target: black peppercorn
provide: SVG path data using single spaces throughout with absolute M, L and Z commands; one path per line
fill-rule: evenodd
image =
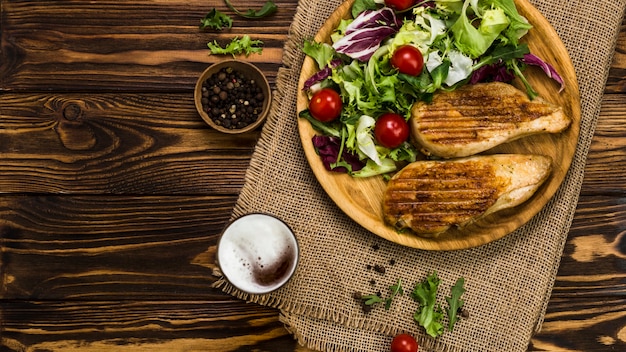
M 249 79 L 242 73 L 229 67 L 223 69 L 206 79 L 203 83 L 202 90 L 203 98 L 201 101 L 203 109 L 216 124 L 231 129 L 236 129 L 243 128 L 255 122 L 258 118 L 263 109 L 264 94 L 254 79 Z

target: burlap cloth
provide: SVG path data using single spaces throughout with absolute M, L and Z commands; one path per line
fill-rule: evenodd
M 235 297 L 281 309 L 281 319 L 301 344 L 313 349 L 329 351 L 387 351 L 392 335 L 405 330 L 417 336 L 421 351 L 526 351 L 532 335 L 541 326 L 579 195 L 586 158 L 593 134 L 620 24 L 623 17 L 626 0 L 530 0 L 556 29 L 569 52 L 575 67 L 580 87 L 582 114 L 579 142 L 569 174 L 551 202 L 526 225 L 501 240 L 473 249 L 443 252 L 418 250 L 396 245 L 368 232 L 343 213 L 324 192 L 311 171 L 303 153 L 297 129 L 296 90 L 304 55 L 301 50 L 303 40 L 314 36 L 326 19 L 342 1 L 338 0 L 300 0 L 284 53 L 284 67 L 280 70 L 273 102 L 273 111 L 264 127 L 246 176 L 246 180 L 232 216 L 258 211 L 274 214 L 286 221 L 296 233 L 302 251 L 296 274 L 286 286 L 268 295 L 250 296 L 236 290 L 222 279 L 216 284 Z M 436 269 L 442 281 L 439 300 L 446 306 L 444 297 L 459 276 L 465 277 L 467 290 L 463 297 L 470 317 L 459 322 L 452 333 L 448 332 L 436 340 L 428 337 L 411 318 L 417 306 L 406 294 L 397 298 L 389 311 L 379 307 L 366 315 L 352 296 L 355 291 L 387 294 L 389 286 L 402 277 L 407 291 L 418 281 Z M 367 269 L 367 265 L 384 264 L 387 272 L 383 275 Z

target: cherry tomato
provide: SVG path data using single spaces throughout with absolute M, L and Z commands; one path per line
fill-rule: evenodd
M 410 131 L 409 130 L 409 126 L 405 119 L 401 115 L 393 113 L 385 113 L 378 118 L 374 128 L 374 134 L 376 139 L 379 143 L 381 145 L 388 148 L 394 148 L 399 146 L 408 139 Z
M 410 75 L 415 76 L 419 75 L 422 71 L 424 63 L 423 56 L 419 49 L 414 46 L 410 45 L 402 45 L 396 49 L 392 55 L 391 60 L 392 66 L 398 69 L 402 73 Z
M 391 352 L 418 352 L 418 345 L 415 339 L 411 335 L 407 334 L 399 334 L 393 338 L 391 345 Z
M 313 95 L 309 103 L 309 111 L 314 118 L 322 122 L 329 122 L 339 117 L 341 113 L 342 105 L 341 97 L 339 95 L 336 91 L 330 88 L 324 88 L 313 94 Z
M 398 11 L 402 11 L 407 9 L 413 6 L 418 1 L 414 0 L 385 0 L 384 2 L 386 6 L 387 6 Z

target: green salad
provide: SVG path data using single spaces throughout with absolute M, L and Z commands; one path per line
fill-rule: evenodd
M 302 50 L 316 62 L 318 71 L 305 82 L 304 89 L 310 98 L 308 108 L 299 113 L 300 117 L 308 120 L 319 133 L 311 140 L 328 171 L 347 173 L 354 177 L 368 177 L 393 172 L 404 163 L 415 161 L 419 151 L 409 141 L 409 121 L 412 105 L 418 101 L 430 101 L 434 93 L 443 90 L 453 90 L 463 85 L 494 81 L 510 82 L 517 77 L 523 84 L 530 99 L 534 99 L 538 94 L 524 77 L 524 69 L 529 65 L 539 66 L 547 75 L 563 86 L 563 80 L 552 66 L 530 52 L 528 46 L 520 40 L 533 26 L 518 12 L 513 0 L 432 0 L 426 1 L 404 0 L 356 0 L 351 7 L 352 18 L 341 21 L 330 37 L 330 43 L 306 40 Z

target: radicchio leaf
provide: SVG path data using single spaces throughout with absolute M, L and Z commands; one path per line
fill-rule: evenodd
M 339 59 L 334 59 L 330 62 L 330 66 L 327 66 L 316 73 L 304 82 L 303 90 L 307 90 L 311 88 L 314 84 L 323 80 L 330 76 L 332 73 L 332 68 L 339 66 L 343 62 Z
M 313 144 L 323 163 L 326 170 L 344 173 L 348 172 L 347 167 L 339 166 L 334 168 L 330 165 L 337 163 L 341 140 L 339 138 L 327 136 L 314 136 L 312 139 Z M 344 150 L 342 154 L 341 160 L 351 165 L 352 172 L 360 170 L 364 167 L 364 163 L 356 155 Z
M 360 61 L 367 61 L 380 46 L 380 43 L 389 36 L 396 33 L 400 29 L 401 22 L 396 16 L 394 10 L 388 7 L 384 7 L 375 11 L 364 11 L 351 23 L 347 26 L 343 37 L 333 44 L 333 48 L 338 52 Z
M 551 78 L 560 84 L 560 88 L 559 93 L 564 89 L 564 82 L 562 78 L 553 66 L 544 61 L 540 58 L 532 54 L 525 54 L 522 60 L 522 62 L 526 64 L 531 65 L 539 66 L 545 73 L 549 78 Z
M 509 70 L 503 62 L 499 62 L 490 65 L 486 65 L 479 68 L 472 73 L 469 83 L 474 84 L 481 82 L 492 82 L 494 81 L 510 83 L 515 77 L 513 73 Z

